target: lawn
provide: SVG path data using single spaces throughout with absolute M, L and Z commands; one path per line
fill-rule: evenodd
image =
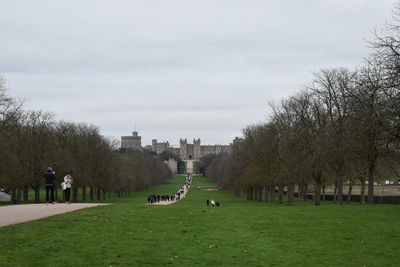
M 151 193 L 159 194 L 174 193 L 184 181 L 184 177 L 175 177 L 166 184 L 153 189 L 110 201 L 115 205 L 82 210 L 37 221 L 0 228 L 0 266 L 157 266 L 169 264 L 179 266 L 386 266 L 399 266 L 400 224 L 400 205 L 384 205 L 362 206 L 355 203 L 338 207 L 329 203 L 317 208 L 311 204 L 304 206 L 293 206 L 247 201 L 236 197 L 224 191 L 198 191 L 197 186 L 212 185 L 207 179 L 196 177 L 191 190 L 185 199 L 179 203 L 168 206 L 150 206 L 145 204 L 147 195 Z M 206 199 L 218 200 L 222 205 L 218 208 L 206 208 Z

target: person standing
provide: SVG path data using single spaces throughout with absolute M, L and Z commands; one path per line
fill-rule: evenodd
M 73 179 L 71 175 L 69 174 L 68 174 L 64 177 L 65 191 L 65 203 L 67 204 L 71 204 L 70 200 L 71 190 L 73 182 Z
M 46 199 L 46 203 L 49 204 L 50 202 L 54 204 L 55 204 L 54 195 L 54 182 L 56 178 L 55 175 L 55 173 L 51 167 L 48 167 L 47 170 L 44 175 L 43 175 L 45 179 Z

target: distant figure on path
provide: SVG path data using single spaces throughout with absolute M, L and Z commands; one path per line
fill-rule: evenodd
M 54 180 L 56 179 L 55 174 L 55 173 L 51 167 L 48 167 L 47 170 L 44 175 L 46 188 L 46 203 L 49 204 L 50 202 L 54 204 L 55 204 L 54 199 Z M 50 197 L 49 195 L 50 193 Z
M 73 182 L 73 179 L 71 175 L 69 174 L 68 174 L 64 177 L 65 191 L 64 189 L 65 197 L 65 203 L 67 204 L 71 204 L 70 200 L 71 190 Z
M 211 206 L 210 205 L 210 200 L 208 198 L 206 201 L 207 207 Z

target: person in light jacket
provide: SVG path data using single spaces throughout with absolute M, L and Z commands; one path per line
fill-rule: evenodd
M 64 178 L 63 188 L 65 196 L 65 203 L 67 204 L 71 204 L 70 200 L 71 190 L 73 182 L 73 179 L 71 175 L 69 174 L 67 174 Z

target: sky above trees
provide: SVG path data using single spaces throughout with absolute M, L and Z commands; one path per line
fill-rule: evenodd
M 264 121 L 269 115 L 268 102 L 277 101 L 294 93 L 312 80 L 312 72 L 322 68 L 343 67 L 355 67 L 372 52 L 365 40 L 372 40 L 374 28 L 380 29 L 390 17 L 395 0 L 335 0 L 319 1 L 313 0 L 235 1 L 26 1 L 15 0 L 2 2 L 0 21 L 0 72 L 6 80 L 12 96 L 25 99 L 24 108 L 55 112 L 57 119 L 90 123 L 100 126 L 102 135 L 118 137 L 132 133 L 135 122 L 144 145 L 150 144 L 152 138 L 178 145 L 180 136 L 191 139 L 201 137 L 203 144 L 228 143 L 248 125 Z

